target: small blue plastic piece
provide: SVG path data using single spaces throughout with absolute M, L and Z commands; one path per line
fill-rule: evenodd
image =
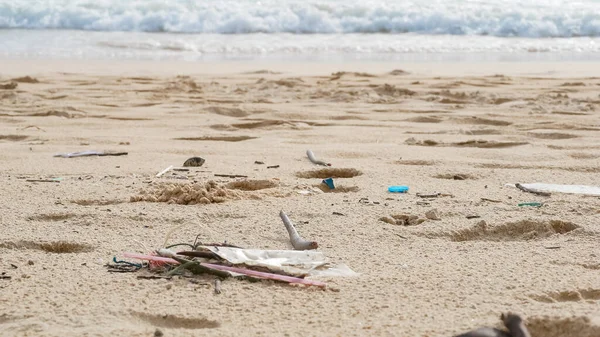
M 322 181 L 322 182 L 326 184 L 330 189 L 335 189 L 335 186 L 332 178 L 327 178 Z
M 390 186 L 388 187 L 388 191 L 394 193 L 404 193 L 408 192 L 409 188 L 408 186 L 401 185 L 399 186 Z

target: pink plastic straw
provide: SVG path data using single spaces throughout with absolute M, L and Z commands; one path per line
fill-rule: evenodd
M 292 283 L 297 283 L 322 287 L 326 287 L 326 284 L 322 282 L 309 280 L 288 276 L 276 274 L 268 273 L 245 269 L 225 266 L 207 263 L 201 263 L 201 265 L 209 268 L 239 273 L 242 274 L 269 279 L 282 281 Z
M 207 263 L 200 263 L 202 266 L 213 269 L 233 272 L 246 275 L 258 277 L 266 279 L 277 280 L 292 283 L 296 283 L 321 287 L 325 287 L 327 285 L 322 282 L 309 280 L 288 276 L 276 274 L 262 272 L 246 269 L 219 265 Z M 164 262 L 176 264 L 180 263 L 173 259 L 164 257 L 141 254 L 133 253 L 123 253 L 124 257 L 144 260 Z

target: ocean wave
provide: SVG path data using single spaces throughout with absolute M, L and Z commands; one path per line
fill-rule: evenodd
M 529 0 L 508 0 L 495 2 L 488 0 L 453 0 L 405 1 L 401 3 L 389 4 L 382 1 L 334 0 L 323 0 L 318 2 L 291 0 L 242 0 L 204 1 L 182 0 L 163 1 L 155 0 L 61 0 L 27 1 L 0 0 L 0 29 L 60 29 L 98 31 L 124 31 L 147 32 L 233 34 L 263 33 L 322 34 L 373 33 L 409 33 L 443 35 L 477 35 L 503 37 L 600 37 L 600 3 L 596 0 L 585 0 L 567 3 L 559 0 L 533 1 Z

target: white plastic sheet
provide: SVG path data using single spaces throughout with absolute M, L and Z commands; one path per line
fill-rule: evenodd
M 595 195 L 600 196 L 600 186 L 576 185 L 547 184 L 545 183 L 528 183 L 526 184 L 520 184 L 526 188 L 527 188 L 539 191 L 548 192 L 554 192 L 563 193 L 574 194 Z M 507 186 L 516 187 L 515 184 L 507 184 Z
M 244 264 L 250 266 L 259 266 L 267 268 L 274 271 L 282 271 L 292 275 L 303 276 L 354 276 L 359 275 L 343 264 L 335 265 L 331 265 L 328 260 L 322 252 L 312 250 L 308 251 L 282 250 L 273 250 L 243 249 L 228 247 L 202 246 L 233 264 Z

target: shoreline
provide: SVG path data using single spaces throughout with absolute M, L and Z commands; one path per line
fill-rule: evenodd
M 505 62 L 488 61 L 480 62 L 452 61 L 442 62 L 352 61 L 351 62 L 282 60 L 277 61 L 265 60 L 235 61 L 236 60 L 206 61 L 136 60 L 84 60 L 0 58 L 0 77 L 32 75 L 45 75 L 61 73 L 73 73 L 99 75 L 116 72 L 131 75 L 145 74 L 155 76 L 186 75 L 233 75 L 265 70 L 279 72 L 283 75 L 328 75 L 333 72 L 343 71 L 354 72 L 371 72 L 379 75 L 395 70 L 402 70 L 416 76 L 491 76 L 500 74 L 510 76 L 573 77 L 593 77 L 600 76 L 600 61 L 587 61 L 519 62 L 515 61 Z

